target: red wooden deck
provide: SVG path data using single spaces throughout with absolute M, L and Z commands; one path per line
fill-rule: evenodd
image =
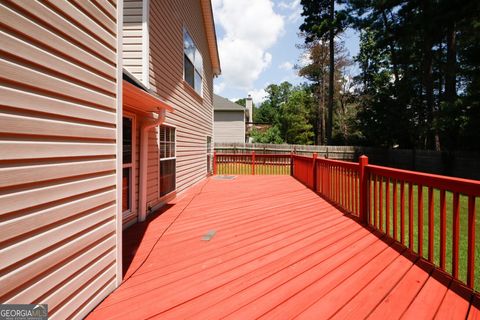
M 439 319 L 480 319 L 480 298 L 436 271 L 398 246 L 354 221 L 291 177 L 287 176 L 240 176 L 233 180 L 216 180 L 211 178 L 197 186 L 170 205 L 163 213 L 129 229 L 124 233 L 125 261 L 132 260 L 126 271 L 124 283 L 89 315 L 88 319 L 143 319 L 150 318 L 173 319 L 253 319 L 257 318 L 274 319 L 361 319 L 365 318 L 380 319 L 422 319 L 435 317 Z M 217 232 L 210 241 L 202 241 L 202 237 L 213 229 Z

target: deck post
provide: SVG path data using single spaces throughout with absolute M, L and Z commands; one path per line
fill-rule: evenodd
M 255 175 L 255 151 L 252 151 L 251 158 L 252 156 L 252 175 Z
M 366 170 L 366 166 L 368 165 L 368 157 L 364 155 L 359 157 L 359 165 L 360 181 L 359 185 L 360 191 L 360 207 L 359 218 L 362 223 L 366 224 L 368 220 L 368 178 Z
M 293 156 L 294 154 L 292 150 L 290 153 L 290 175 L 293 176 L 294 176 L 294 156 Z
M 313 153 L 312 164 L 312 173 L 313 177 L 312 182 L 312 187 L 313 191 L 317 192 L 317 172 L 316 168 L 317 152 Z
M 217 173 L 217 156 L 216 151 L 214 151 L 213 158 L 213 175 L 216 175 Z

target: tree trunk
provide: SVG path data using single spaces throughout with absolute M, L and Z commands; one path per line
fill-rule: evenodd
M 335 71 L 334 50 L 334 40 L 335 32 L 333 24 L 334 16 L 334 8 L 335 2 L 334 0 L 330 0 L 330 5 L 329 12 L 331 25 L 329 35 L 329 85 L 328 108 L 328 115 L 327 138 L 327 143 L 330 144 L 332 143 L 333 118 L 333 111 L 334 89 L 334 75 Z
M 397 59 L 394 43 L 393 38 L 394 35 L 389 25 L 387 16 L 384 9 L 383 11 L 382 9 L 382 15 L 384 26 L 386 31 L 389 36 L 389 49 L 391 57 L 392 67 L 393 65 L 394 82 L 396 86 L 399 79 L 399 75 Z
M 448 25 L 447 34 L 447 58 L 446 63 L 445 86 L 445 100 L 449 103 L 453 103 L 456 97 L 456 42 L 455 23 L 453 22 Z
M 432 21 L 431 16 L 429 1 L 423 1 L 423 10 L 425 25 L 423 47 L 423 85 L 425 93 L 426 111 L 425 109 L 426 119 L 426 123 L 424 124 L 426 128 L 425 142 L 424 147 L 428 149 L 434 149 L 436 146 L 436 129 L 432 127 L 433 123 L 435 110 L 434 101 L 434 93 L 433 68 L 433 53 L 432 49 L 433 45 L 433 40 L 432 31 L 428 27 Z

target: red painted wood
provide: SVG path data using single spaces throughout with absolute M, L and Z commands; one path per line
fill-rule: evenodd
M 379 217 L 379 225 L 378 227 L 380 231 L 385 231 L 383 222 L 384 221 L 383 216 L 383 178 L 381 175 L 379 178 L 379 209 L 378 213 Z
M 400 242 L 405 245 L 405 184 L 403 180 L 401 181 L 400 192 L 400 222 L 401 220 L 400 229 Z
M 374 175 L 374 182 L 373 201 L 373 210 L 374 224 L 373 222 L 374 227 L 378 229 L 379 228 L 378 219 L 378 176 L 376 175 Z
M 427 281 L 402 317 L 405 319 L 433 319 L 443 300 L 447 292 L 451 279 L 438 271 L 434 271 L 431 277 Z
M 423 208 L 423 187 L 422 185 L 418 185 L 418 194 L 417 192 L 418 199 L 417 197 L 418 202 L 417 209 L 418 209 L 417 213 L 417 217 L 418 221 L 417 226 L 418 231 L 417 232 L 418 237 L 417 242 L 417 252 L 422 258 L 423 256 L 423 236 L 424 234 L 423 229 L 424 225 Z
M 220 318 L 241 319 L 262 318 L 288 319 L 296 316 L 319 319 L 328 317 L 364 319 L 368 316 L 381 319 L 399 318 L 408 306 L 421 306 L 427 302 L 440 312 L 436 297 L 438 292 L 447 291 L 447 287 L 428 285 L 430 270 L 410 255 L 400 255 L 402 249 L 393 245 L 391 240 L 372 232 L 348 217 L 291 177 L 285 176 L 240 176 L 233 180 L 210 180 L 191 189 L 171 203 L 162 214 L 150 216 L 147 222 L 133 226 L 124 237 L 124 246 L 135 256 L 127 274 L 132 275 L 86 319 L 117 319 L 146 318 L 185 319 L 216 319 Z M 450 288 L 444 297 L 457 308 L 454 314 L 465 317 L 465 297 L 449 294 Z M 200 240 L 201 236 L 213 228 L 218 233 L 208 242 Z M 159 240 L 160 235 L 174 221 L 167 231 Z M 427 285 L 433 287 L 425 292 Z M 141 262 L 149 255 L 147 262 Z
M 390 235 L 390 193 L 390 180 L 387 176 L 386 181 L 386 192 L 385 190 L 386 196 L 386 211 L 385 209 L 386 215 L 386 231 L 387 235 Z
M 420 184 L 439 189 L 445 189 L 467 195 L 480 196 L 480 180 L 473 180 L 458 178 L 444 176 L 404 170 L 372 165 L 368 165 L 368 170 L 372 173 L 393 178 L 400 179 L 416 184 Z
M 255 151 L 252 151 L 251 155 L 252 159 L 251 157 L 252 166 L 252 170 L 251 174 L 254 175 L 255 175 L 255 161 L 256 163 L 255 155 Z
M 395 178 L 393 181 L 393 238 L 396 240 L 398 240 L 398 235 L 397 224 L 398 220 L 397 213 L 397 181 Z
M 475 227 L 476 223 L 475 214 L 475 197 L 469 195 L 468 202 L 468 244 L 467 267 L 467 285 L 471 288 L 475 288 L 475 244 L 476 240 L 475 233 Z
M 412 251 L 413 250 L 414 240 L 414 232 L 413 221 L 414 217 L 413 198 L 413 185 L 410 181 L 409 186 L 408 204 L 409 206 L 409 247 Z
M 434 240 L 435 232 L 434 225 L 435 227 L 434 221 L 435 217 L 434 216 L 434 205 L 433 188 L 429 186 L 428 193 L 428 259 L 432 264 L 434 261 L 434 256 L 435 258 L 434 249 Z
M 458 278 L 459 262 L 459 234 L 460 230 L 459 213 L 460 208 L 459 207 L 459 194 L 454 192 L 453 203 L 453 218 L 452 231 L 453 235 L 452 246 L 452 274 L 454 278 Z
M 440 268 L 443 270 L 447 269 L 446 268 L 446 228 L 447 224 L 446 219 L 446 193 L 444 189 L 440 190 Z
M 367 319 L 389 320 L 390 319 L 400 319 L 402 315 L 413 302 L 429 277 L 430 268 L 423 269 L 425 265 L 420 262 L 412 266 L 403 277 L 390 291 L 385 297 L 372 311 Z
M 359 159 L 359 178 L 358 185 L 360 186 L 359 199 L 359 214 L 361 222 L 366 223 L 369 221 L 368 208 L 369 207 L 368 203 L 370 194 L 369 177 L 366 171 L 366 167 L 368 164 L 368 158 L 362 155 Z
M 213 162 L 213 174 L 216 175 L 217 173 L 217 160 L 216 151 L 214 151 Z
M 435 316 L 435 320 L 464 319 L 469 310 L 470 304 L 470 300 L 472 297 L 472 292 L 461 285 L 457 282 L 453 281 L 448 290 Z

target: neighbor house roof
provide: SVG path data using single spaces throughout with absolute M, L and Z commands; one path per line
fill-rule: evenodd
M 214 94 L 213 98 L 213 102 L 214 110 L 217 111 L 244 111 L 247 109 L 246 108 L 223 97 Z
M 203 19 L 206 32 L 209 50 L 214 75 L 219 76 L 221 72 L 220 62 L 218 50 L 217 40 L 215 26 L 212 7 L 211 0 L 201 0 L 201 4 L 204 21 Z

